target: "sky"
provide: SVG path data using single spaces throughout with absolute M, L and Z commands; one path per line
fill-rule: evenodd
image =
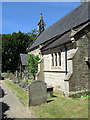
M 43 18 L 46 25 L 46 29 L 56 22 L 68 13 L 74 9 L 81 4 L 79 3 L 81 2 L 2 2 L 2 33 L 5 34 L 13 34 L 11 33 L 20 31 L 26 33 L 30 32 L 34 29 L 35 29 L 39 28 L 37 27 L 37 23 L 39 22 L 40 17 L 40 13 L 44 14 L 43 15 Z M 0 21 L 1 23 L 1 19 Z

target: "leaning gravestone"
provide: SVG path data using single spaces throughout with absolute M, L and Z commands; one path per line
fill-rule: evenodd
M 36 80 L 32 82 L 28 87 L 29 100 L 29 104 L 28 102 L 29 106 L 32 105 L 39 105 L 43 103 L 46 103 L 47 101 L 47 86 L 45 82 L 43 81 Z

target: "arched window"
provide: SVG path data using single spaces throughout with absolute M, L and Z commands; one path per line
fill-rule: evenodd
M 54 54 L 52 52 L 52 66 L 54 66 Z
M 55 53 L 55 65 L 57 66 L 58 61 L 57 60 L 57 53 Z
M 58 52 L 58 57 L 59 55 L 58 60 L 59 66 L 61 66 L 61 52 Z
M 54 53 L 51 54 L 52 58 L 52 66 L 57 67 L 61 66 L 61 50 L 60 52 Z

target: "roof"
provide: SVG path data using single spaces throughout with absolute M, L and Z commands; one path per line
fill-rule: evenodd
M 71 42 L 70 38 L 71 32 L 68 32 L 66 33 L 61 37 L 46 47 L 46 46 L 41 49 L 42 51 L 53 48 L 59 46 L 68 42 L 68 43 Z
M 45 51 L 49 49 L 58 47 L 59 46 L 64 45 L 68 43 L 71 43 L 72 42 L 71 37 L 75 36 L 82 31 L 83 32 L 83 29 L 86 29 L 90 31 L 90 22 L 89 22 L 85 23 L 85 24 L 80 26 L 75 29 L 71 30 L 67 32 L 63 35 L 61 36 L 53 42 L 53 40 L 51 44 L 47 44 L 47 46 L 43 46 L 41 49 L 41 51 Z M 83 34 L 84 34 L 85 33 L 83 33 Z
M 21 60 L 22 65 L 27 65 L 27 54 L 20 54 Z
M 46 42 L 54 37 L 58 35 L 61 35 L 67 31 L 75 27 L 80 25 L 80 24 L 84 23 L 89 20 L 90 20 L 90 16 L 88 12 L 90 8 L 90 2 L 86 2 L 88 3 L 84 3 L 82 4 L 78 7 L 65 16 L 50 27 L 43 32 L 42 33 L 34 42 L 30 48 L 28 49 L 30 50 L 34 49 L 36 47 L 41 44 Z

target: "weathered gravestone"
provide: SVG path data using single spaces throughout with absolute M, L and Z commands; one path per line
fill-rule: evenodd
M 43 103 L 46 103 L 47 101 L 47 86 L 45 82 L 43 81 L 36 80 L 34 81 L 28 86 L 29 100 L 29 106 L 32 105 L 39 105 Z
M 15 78 L 14 82 L 16 83 L 20 83 L 20 77 L 18 71 L 16 70 L 15 74 Z

